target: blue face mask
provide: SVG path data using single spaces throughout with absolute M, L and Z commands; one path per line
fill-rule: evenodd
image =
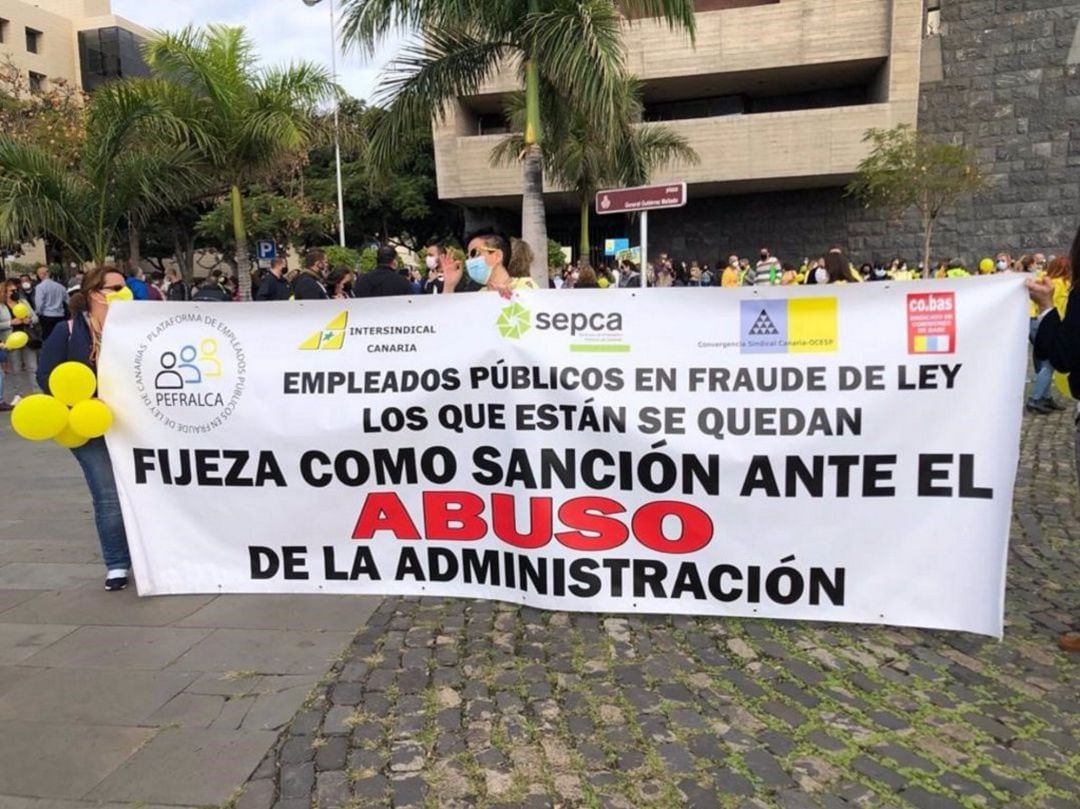
M 466 271 L 470 279 L 474 282 L 480 285 L 486 285 L 491 275 L 491 270 L 483 256 L 478 256 L 467 260 L 466 265 Z

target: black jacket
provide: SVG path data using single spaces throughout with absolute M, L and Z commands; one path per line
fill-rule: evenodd
M 262 281 L 254 297 L 254 301 L 265 301 L 288 300 L 291 294 L 290 285 L 284 277 L 278 278 L 272 272 L 268 272 Z
M 358 276 L 353 289 L 355 298 L 377 297 L 413 294 L 412 286 L 408 278 L 402 275 L 394 268 L 387 266 L 379 266 L 374 271 Z
M 325 286 L 311 273 L 304 271 L 293 281 L 292 293 L 296 300 L 312 300 L 327 299 L 328 297 Z
M 199 302 L 230 302 L 231 298 L 227 291 L 219 284 L 208 282 L 202 285 L 192 296 L 191 300 Z
M 167 301 L 184 301 L 188 300 L 188 292 L 187 285 L 182 281 L 177 281 L 169 285 L 166 295 Z
M 1074 287 L 1069 295 L 1064 321 L 1059 315 L 1056 309 L 1051 309 L 1044 317 L 1035 336 L 1034 351 L 1036 358 L 1049 361 L 1056 371 L 1069 374 L 1069 383 L 1070 391 L 1074 398 L 1080 399 L 1080 287 Z
M 62 322 L 54 329 L 44 344 L 41 350 L 36 378 L 39 387 L 47 393 L 51 393 L 48 382 L 50 374 L 60 364 L 70 361 L 86 365 L 96 372 L 96 363 L 91 360 L 93 338 L 85 316 L 78 313 L 70 322 L 70 326 Z

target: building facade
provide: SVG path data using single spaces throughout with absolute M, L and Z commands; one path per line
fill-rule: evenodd
M 112 13 L 109 0 L 4 0 L 0 5 L 0 60 L 9 60 L 18 70 L 30 92 L 46 92 L 62 81 L 68 86 L 91 92 L 105 82 L 116 78 L 150 75 L 140 51 L 141 42 L 153 35 L 150 31 Z M 44 242 L 23 246 L 22 262 L 44 263 L 46 259 Z
M 112 13 L 109 0 L 5 0 L 0 7 L 0 58 L 8 58 L 26 77 L 31 91 L 47 90 L 52 82 L 59 80 L 89 92 L 112 78 L 149 75 L 138 47 L 142 40 L 152 35 L 148 30 Z
M 686 137 L 701 157 L 699 165 L 658 171 L 653 181 L 687 180 L 690 202 L 682 211 L 650 217 L 650 251 L 712 262 L 729 253 L 754 254 L 762 245 L 793 261 L 843 243 L 861 260 L 916 256 L 922 240 L 915 220 L 892 221 L 844 196 L 844 188 L 867 151 L 865 130 L 911 123 L 936 138 L 971 146 L 991 183 L 987 190 L 961 205 L 940 223 L 934 255 L 970 260 L 1001 250 L 1062 252 L 1080 220 L 1080 4 L 1074 0 L 984 0 L 701 0 L 698 4 L 696 45 L 653 21 L 635 21 L 627 27 L 628 65 L 643 83 L 646 121 L 661 121 Z M 514 230 L 520 195 L 520 172 L 514 167 L 491 169 L 488 155 L 502 135 L 501 103 L 516 85 L 516 68 L 510 66 L 473 97 L 460 99 L 445 122 L 435 127 L 440 196 L 464 205 L 473 223 L 497 222 Z M 551 235 L 562 243 L 577 244 L 571 200 L 560 188 L 546 187 Z M 594 217 L 592 241 L 632 235 L 634 229 L 620 217 Z

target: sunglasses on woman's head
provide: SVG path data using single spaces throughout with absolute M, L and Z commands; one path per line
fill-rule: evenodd
M 126 284 L 116 284 L 118 285 L 106 286 L 101 287 L 101 291 L 106 292 L 119 292 L 126 288 Z
M 476 258 L 480 256 L 481 252 L 490 253 L 496 252 L 497 248 L 485 247 L 481 247 L 479 248 L 473 248 L 469 253 L 469 258 Z

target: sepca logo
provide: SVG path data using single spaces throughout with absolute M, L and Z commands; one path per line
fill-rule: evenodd
M 496 323 L 499 333 L 502 337 L 515 340 L 521 338 L 532 326 L 531 312 L 516 302 L 502 309 Z
M 325 328 L 314 333 L 299 345 L 299 349 L 307 351 L 324 350 L 339 350 L 343 348 L 347 330 L 348 312 L 343 312 L 327 324 Z
M 583 333 L 621 332 L 623 328 L 622 317 L 620 313 L 605 313 L 601 312 L 585 313 L 581 312 L 569 313 L 562 312 L 553 314 L 542 312 L 537 315 L 537 330 L 569 331 L 572 336 Z

